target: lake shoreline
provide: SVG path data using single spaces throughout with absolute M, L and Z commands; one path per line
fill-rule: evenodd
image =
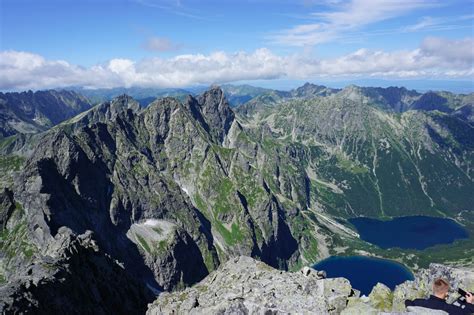
M 392 290 L 398 285 L 406 281 L 414 280 L 414 273 L 405 265 L 396 261 L 383 258 L 352 255 L 350 256 L 332 256 L 316 263 L 312 267 L 317 270 L 325 270 L 328 278 L 344 277 L 348 279 L 353 287 L 360 291 L 364 295 L 368 296 L 374 286 L 378 283 L 382 283 Z
M 382 220 L 365 217 L 352 218 L 347 221 L 354 226 L 359 234 L 361 239 L 369 243 L 377 246 L 383 249 L 398 248 L 403 250 L 405 249 L 424 250 L 437 245 L 446 244 L 452 244 L 457 240 L 468 239 L 470 235 L 469 231 L 452 219 L 426 216 L 405 216 L 391 219 L 392 220 Z

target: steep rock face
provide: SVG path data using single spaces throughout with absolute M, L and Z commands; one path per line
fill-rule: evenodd
M 366 88 L 366 93 L 372 96 L 382 104 L 387 106 L 392 109 L 396 112 L 404 112 L 411 108 L 413 101 L 417 99 L 420 94 L 413 90 L 408 90 L 403 87 L 390 87 L 386 88 Z
M 39 262 L 22 267 L 16 270 L 16 279 L 1 287 L 0 292 L 2 299 L 0 303 L 0 312 L 8 313 L 63 314 L 83 314 L 87 313 L 102 314 L 120 314 L 141 313 L 145 311 L 143 302 L 152 300 L 152 296 L 147 292 L 141 283 L 129 275 L 123 267 L 100 250 L 93 240 L 92 233 L 88 231 L 81 235 L 75 236 L 69 229 L 62 227 L 41 254 L 42 258 Z
M 45 130 L 90 108 L 91 104 L 86 98 L 74 92 L 62 90 L 62 91 L 49 90 L 45 91 L 14 93 L 0 93 L 0 135 L 4 137 L 19 133 L 33 133 Z
M 151 269 L 144 266 L 142 256 L 146 257 L 145 262 L 153 262 L 155 244 L 150 243 L 148 235 L 127 238 L 126 234 L 132 223 L 144 224 L 147 219 L 161 219 L 181 224 L 183 232 L 164 241 L 167 248 L 179 247 L 186 250 L 188 245 L 195 246 L 198 241 L 203 251 L 213 250 L 207 239 L 199 229 L 202 224 L 195 209 L 183 196 L 173 180 L 155 170 L 150 159 L 155 159 L 153 155 L 139 152 L 133 139 L 139 136 L 136 127 L 133 123 L 136 116 L 129 107 L 125 106 L 123 111 L 111 118 L 114 124 L 95 123 L 83 127 L 63 128 L 54 129 L 40 141 L 36 151 L 28 162 L 16 190 L 22 192 L 16 197 L 27 211 L 28 220 L 33 228 L 33 239 L 41 247 L 48 243 L 49 234 L 54 237 L 60 227 L 67 226 L 74 232 L 80 234 L 88 230 L 94 231 L 98 242 L 105 251 L 125 264 L 128 271 L 161 288 L 170 288 L 183 281 L 196 281 L 208 273 L 202 258 L 206 253 L 195 255 L 190 259 L 181 258 L 181 268 L 175 268 L 170 276 L 161 278 L 162 282 L 155 284 L 154 276 L 145 271 Z M 186 265 L 193 271 L 200 267 L 200 272 L 190 272 L 194 277 L 179 276 L 186 273 Z M 108 116 L 92 115 L 99 120 Z M 211 254 L 210 267 L 212 268 L 214 261 Z M 195 236 L 189 239 L 189 233 Z M 69 134 L 68 129 L 75 130 Z M 137 251 L 137 244 L 141 250 Z
M 443 112 L 450 112 L 453 110 L 447 106 L 448 100 L 444 97 L 437 94 L 433 92 L 429 92 L 424 94 L 416 101 L 411 105 L 411 109 L 429 111 L 433 110 L 437 110 Z
M 222 143 L 226 134 L 227 134 L 234 119 L 234 112 L 231 110 L 222 90 L 216 87 L 207 91 L 197 99 L 199 105 L 201 109 L 202 114 L 206 119 L 208 124 L 212 129 L 211 133 L 215 136 L 218 143 Z
M 344 97 L 338 94 L 312 100 L 295 100 L 269 107 L 261 107 L 257 112 L 241 113 L 246 127 L 254 131 L 264 149 L 271 150 L 292 146 L 294 160 L 300 160 L 294 165 L 302 170 L 295 173 L 301 176 L 301 183 L 307 177 L 309 185 L 296 190 L 304 197 L 305 188 L 311 198 L 305 203 L 328 209 L 345 209 L 346 213 L 338 212 L 342 216 L 360 215 L 379 216 L 396 216 L 409 209 L 418 213 L 433 214 L 438 210 L 455 215 L 462 209 L 469 209 L 472 202 L 467 191 L 474 189 L 472 178 L 473 149 L 471 140 L 474 136 L 474 128 L 467 122 L 441 112 L 428 112 L 408 111 L 399 116 L 382 111 L 368 102 L 358 101 L 358 89 L 354 88 L 351 93 L 347 88 Z M 450 188 L 455 181 L 460 190 L 454 191 Z M 275 141 L 276 137 L 287 141 Z M 442 190 L 443 199 L 438 195 Z M 450 177 L 450 183 L 444 180 Z
M 155 302 L 149 305 L 148 315 L 183 313 L 190 314 L 285 314 L 289 313 L 308 314 L 339 314 L 346 306 L 348 297 L 355 294 L 347 280 L 342 278 L 326 279 L 320 279 L 315 270 L 309 271 L 305 274 L 298 272 L 292 273 L 279 271 L 249 257 L 240 256 L 232 259 L 220 266 L 218 270 L 212 273 L 197 285 L 180 292 L 161 294 Z
M 464 119 L 470 122 L 471 124 L 474 123 L 474 104 L 466 104 L 456 109 L 454 115 L 462 119 Z
M 0 194 L 0 225 L 2 230 L 6 228 L 6 225 L 13 212 L 15 209 L 15 205 L 13 197 L 13 192 L 6 188 Z

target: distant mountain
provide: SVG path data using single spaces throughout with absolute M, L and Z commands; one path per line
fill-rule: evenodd
M 319 193 L 320 202 L 337 211 L 345 207 L 347 213 L 339 212 L 343 216 L 353 214 L 371 216 L 401 216 L 408 208 L 419 213 L 432 214 L 438 211 L 456 211 L 460 209 L 469 209 L 469 190 L 474 190 L 473 175 L 471 166 L 474 161 L 474 126 L 458 116 L 470 114 L 468 108 L 463 106 L 453 113 L 455 107 L 460 104 L 432 92 L 420 94 L 401 88 L 362 88 L 351 86 L 328 96 L 309 99 L 293 99 L 283 100 L 276 104 L 248 103 L 236 109 L 257 134 L 260 143 L 269 143 L 281 138 L 273 146 L 283 142 L 298 143 L 300 164 L 314 167 L 314 177 L 322 179 L 329 185 L 324 188 L 321 182 L 314 184 L 323 191 Z M 339 190 L 330 183 L 343 183 L 346 188 Z M 458 95 L 455 99 L 463 100 L 468 96 Z M 448 173 L 451 181 L 445 181 Z M 456 181 L 456 190 L 452 186 Z M 355 201 L 362 196 L 363 200 Z
M 231 106 L 238 106 L 247 102 L 253 98 L 266 93 L 267 93 L 273 90 L 269 89 L 256 87 L 249 85 L 234 85 L 229 84 L 223 85 L 221 87 L 225 95 Z
M 186 96 L 193 93 L 186 90 L 170 88 L 166 89 L 158 88 L 139 88 L 141 87 L 124 88 L 96 89 L 76 88 L 71 86 L 71 89 L 85 96 L 95 104 L 111 100 L 123 94 L 126 94 L 132 97 L 143 107 L 147 106 L 157 98 L 168 97 L 174 97 L 184 101 Z
M 468 121 L 472 123 L 474 123 L 474 103 L 472 103 L 470 104 L 464 105 L 460 107 L 458 107 L 454 113 L 454 115 L 460 118 Z
M 361 87 L 354 85 L 350 85 L 342 89 L 334 89 L 319 85 L 315 85 L 310 83 L 305 83 L 304 85 L 288 92 L 274 90 L 270 90 L 251 99 L 238 111 L 250 113 L 257 106 L 272 106 L 296 98 L 309 99 L 323 96 L 328 96 L 336 94 L 340 97 L 346 99 L 356 102 L 360 102 L 376 106 L 384 110 L 393 112 L 400 113 L 410 110 L 417 110 L 430 111 L 437 110 L 443 112 L 450 113 L 466 105 L 465 112 L 474 104 L 474 93 L 466 94 L 455 94 L 450 92 L 440 91 L 431 91 L 424 93 L 420 93 L 414 90 L 408 90 L 403 87 L 390 87 L 386 88 L 374 87 Z
M 350 98 L 350 93 L 355 93 L 354 95 L 382 108 L 400 113 L 409 110 L 416 110 L 431 111 L 436 110 L 448 113 L 453 111 L 457 108 L 464 105 L 473 103 L 474 93 L 468 94 L 454 94 L 450 92 L 436 91 L 431 91 L 424 93 L 419 93 L 413 90 L 408 90 L 403 87 L 374 88 L 368 87 L 348 86 L 340 92 Z
M 226 96 L 230 95 L 231 98 L 233 93 L 238 96 L 239 102 L 234 101 L 235 105 L 231 102 L 234 106 L 238 106 L 246 104 L 248 109 L 252 108 L 256 104 L 261 104 L 272 105 L 294 98 L 312 98 L 320 96 L 326 96 L 341 91 L 338 89 L 334 89 L 323 86 L 310 83 L 305 83 L 304 85 L 295 89 L 288 91 L 284 91 L 269 89 L 256 88 L 249 86 L 224 86 L 223 91 L 227 89 L 231 92 L 226 92 Z
M 297 88 L 290 91 L 292 97 L 303 98 L 310 98 L 318 96 L 327 96 L 336 93 L 340 91 L 340 89 L 337 89 L 329 88 L 325 86 L 312 84 L 307 82 L 302 86 Z
M 75 91 L 86 96 L 94 102 L 97 103 L 109 101 L 118 96 L 124 94 L 126 94 L 132 97 L 139 102 L 142 107 L 146 107 L 157 98 L 170 97 L 174 97 L 183 101 L 187 95 L 198 95 L 206 91 L 208 87 L 198 87 L 187 89 L 178 89 L 170 88 L 166 89 L 156 88 L 142 88 L 134 87 L 132 88 L 91 89 L 77 88 L 71 88 Z M 236 85 L 226 84 L 221 87 L 228 101 L 231 106 L 237 106 L 242 104 L 259 95 L 272 91 L 273 90 L 247 85 Z
M 10 93 L 0 93 L 0 136 L 4 137 L 19 133 L 33 133 L 45 130 L 90 108 L 91 104 L 87 98 L 73 91 L 59 90 L 36 91 L 35 93 L 31 91 L 18 93 L 14 92 Z

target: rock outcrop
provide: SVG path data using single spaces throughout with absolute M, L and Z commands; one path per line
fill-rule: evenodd
M 198 284 L 181 292 L 165 293 L 161 294 L 155 302 L 148 307 L 147 315 L 170 314 L 286 314 L 290 313 L 305 314 L 339 314 L 346 306 L 348 298 L 357 294 L 351 287 L 349 281 L 343 278 L 322 279 L 315 270 L 306 269 L 301 272 L 286 272 L 275 269 L 263 263 L 249 257 L 241 256 L 228 261 Z
M 348 280 L 343 278 L 324 278 L 325 273 L 306 267 L 297 272 L 284 272 L 248 257 L 241 256 L 229 260 L 196 285 L 183 291 L 161 294 L 148 308 L 147 315 L 178 314 L 334 314 L 394 314 L 446 314 L 446 313 L 418 307 L 405 308 L 404 301 L 408 299 L 426 298 L 430 295 L 433 281 L 440 276 L 451 282 L 450 304 L 458 298 L 457 288 L 463 288 L 470 291 L 474 291 L 474 271 L 460 268 L 455 268 L 437 264 L 432 264 L 429 269 L 423 269 L 418 272 L 414 281 L 408 281 L 398 285 L 393 292 L 385 285 L 378 283 L 369 295 L 360 297 L 358 291 L 352 288 Z

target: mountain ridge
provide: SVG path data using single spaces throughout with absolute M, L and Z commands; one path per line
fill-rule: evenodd
M 402 113 L 395 113 L 337 92 L 324 96 L 298 97 L 272 104 L 260 103 L 251 111 L 246 111 L 247 104 L 232 109 L 222 89 L 214 87 L 197 97 L 189 96 L 183 100 L 162 97 L 143 109 L 132 97 L 124 95 L 98 105 L 44 132 L 25 139 L 18 135 L 1 147 L 8 160 L 21 153 L 22 159 L 15 168 L 7 167 L 13 183 L 6 181 L 2 227 L 1 252 L 12 253 L 1 260 L 2 277 L 11 282 L 26 265 L 43 265 L 50 247 L 59 246 L 68 252 L 68 242 L 53 246 L 64 237 L 86 239 L 98 245 L 97 256 L 114 258 L 128 275 L 140 280 L 130 288 L 139 292 L 140 285 L 157 290 L 171 290 L 188 286 L 200 280 L 222 263 L 237 255 L 252 256 L 280 269 L 292 270 L 335 253 L 367 250 L 367 245 L 359 239 L 346 219 L 360 215 L 383 218 L 415 213 L 452 217 L 474 231 L 469 209 L 474 201 L 469 193 L 474 186 L 472 175 L 474 127 L 455 112 L 410 110 Z M 406 253 L 397 258 L 413 264 L 422 263 L 422 255 L 414 260 Z M 27 278 L 44 277 L 43 271 L 34 269 Z M 350 95 L 358 88 L 348 88 Z M 76 273 L 86 272 L 77 266 Z
M 10 92 L 4 93 L 0 92 L 0 135 L 3 137 L 12 135 L 19 132 L 28 133 L 34 133 L 43 131 L 90 108 L 91 104 L 85 97 L 72 91 L 67 91 L 63 90 L 59 91 L 54 90 L 38 91 L 34 92 L 30 90 L 26 92 Z

